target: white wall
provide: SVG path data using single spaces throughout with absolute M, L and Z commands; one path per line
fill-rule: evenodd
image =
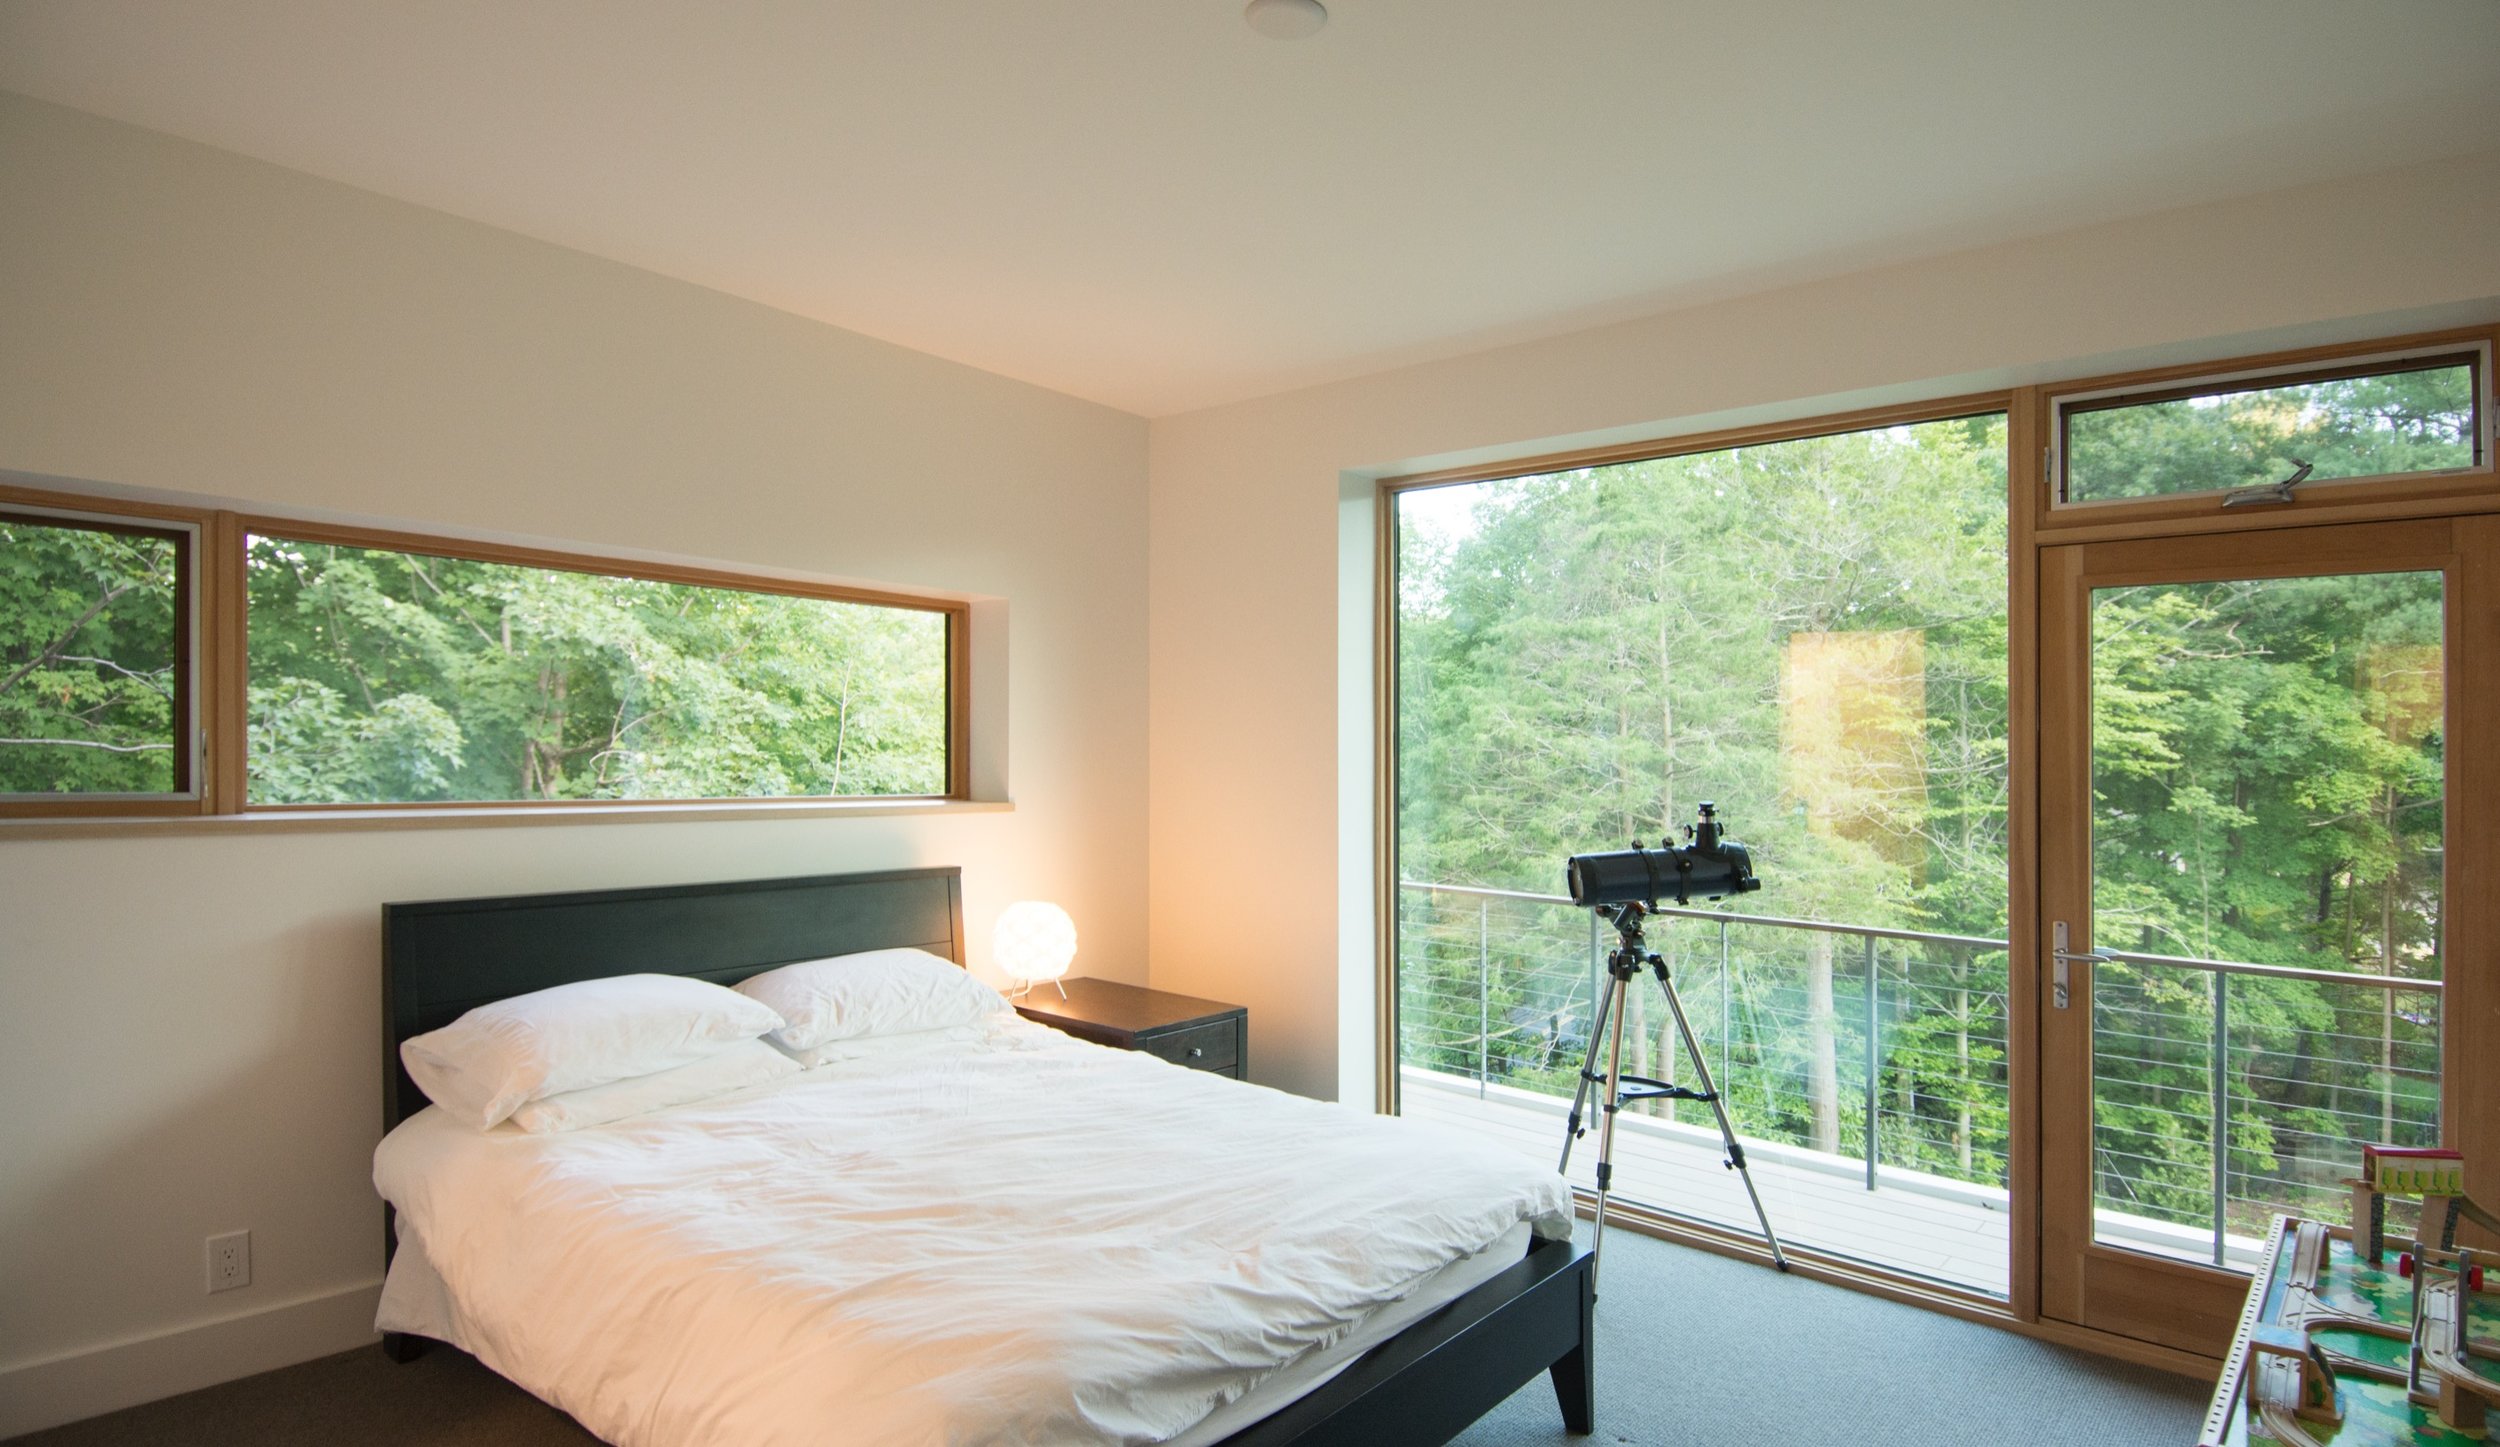
M 1154 984 L 1249 1005 L 1254 1078 L 1289 1089 L 1368 1103 L 1371 987 L 1370 477 L 1435 466 L 2083 374 L 2098 369 L 2500 317 L 2500 150 L 2468 159 L 2147 217 L 1737 299 L 1564 337 L 1157 421 L 1150 430 L 1152 949 Z
M 397 900 L 939 863 L 961 864 L 976 966 L 997 909 L 1028 894 L 1061 900 L 1081 923 L 1086 973 L 1144 979 L 1145 424 L 1138 419 L 631 269 L 206 148 L 0 93 L 0 468 L 375 521 L 524 536 L 1003 598 L 1010 616 L 1010 813 L 298 834 L 0 839 L 0 1436 L 361 1341 L 380 1269 L 380 1212 L 367 1178 L 381 1112 L 377 905 Z M 251 1229 L 255 1283 L 237 1294 L 203 1294 L 202 1237 Z

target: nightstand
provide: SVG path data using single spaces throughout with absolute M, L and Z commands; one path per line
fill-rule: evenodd
M 1237 1079 L 1246 1079 L 1246 1007 L 1102 980 L 1077 978 L 1062 981 L 1067 999 L 1046 984 L 1037 985 L 1016 1007 L 1024 1017 L 1098 1044 L 1146 1052 L 1173 1063 Z

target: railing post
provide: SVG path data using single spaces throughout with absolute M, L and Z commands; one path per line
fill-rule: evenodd
M 2212 1110 L 2211 1128 L 2213 1183 L 2213 1261 L 2218 1267 L 2225 1263 L 2229 1140 L 2228 1135 L 2228 972 L 2214 971 Z
M 1866 1188 L 1871 1191 L 1877 1188 L 1878 1160 L 1878 1093 L 1879 1041 L 1877 940 L 1872 934 L 1865 937 L 1866 988 L 1864 1109 L 1865 1121 L 1865 1170 Z
M 1482 1100 L 1487 1093 L 1489 1077 L 1489 898 L 1479 898 L 1479 1095 Z

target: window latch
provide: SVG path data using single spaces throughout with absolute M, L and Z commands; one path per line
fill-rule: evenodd
M 2061 1010 L 2070 1008 L 2070 966 L 2075 963 L 2113 963 L 2110 957 L 2095 951 L 2070 951 L 2069 925 L 2063 920 L 2054 922 L 2052 955 L 2053 967 L 2052 994 L 2054 1007 Z
M 2277 482 L 2233 489 L 2224 495 L 2222 503 L 2224 508 L 2294 502 L 2294 488 L 2309 478 L 2314 466 L 2310 461 L 2294 458 L 2296 470 L 2287 477 Z

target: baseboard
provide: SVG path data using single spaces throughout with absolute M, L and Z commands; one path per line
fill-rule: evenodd
M 13 1437 L 339 1352 L 376 1340 L 373 1324 L 382 1283 L 375 1281 L 276 1304 L 259 1310 L 66 1354 L 0 1370 L 0 1438 Z

